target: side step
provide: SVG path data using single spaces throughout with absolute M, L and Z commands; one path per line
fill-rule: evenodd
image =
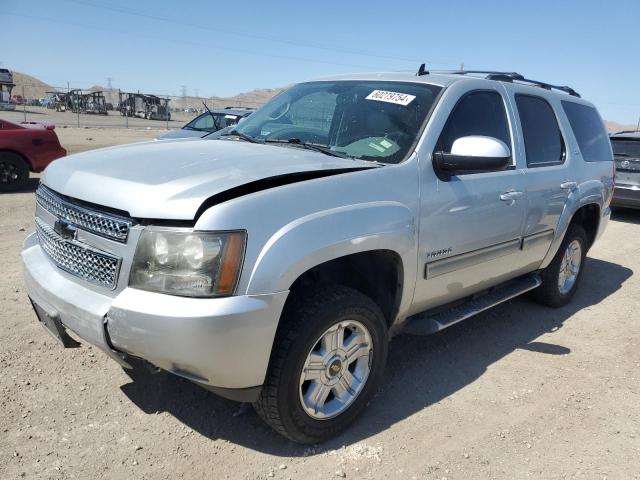
M 490 308 L 520 295 L 541 285 L 541 280 L 538 275 L 519 278 L 508 282 L 491 289 L 485 294 L 470 299 L 449 309 L 433 313 L 427 311 L 408 318 L 401 333 L 416 335 L 427 335 L 435 333 Z

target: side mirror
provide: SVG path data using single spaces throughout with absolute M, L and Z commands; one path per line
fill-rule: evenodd
M 509 147 L 503 142 L 495 138 L 483 136 L 467 136 L 456 139 L 453 143 L 450 153 L 440 152 L 434 152 L 433 161 L 435 170 L 448 176 L 457 172 L 465 172 L 498 171 L 506 169 L 510 164 L 511 160 L 511 153 Z

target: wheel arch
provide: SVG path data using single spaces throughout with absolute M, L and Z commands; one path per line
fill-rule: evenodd
M 302 273 L 293 283 L 290 288 L 290 299 L 303 294 L 307 290 L 321 284 L 337 284 L 352 288 L 369 297 L 379 306 L 387 322 L 388 328 L 392 325 L 398 314 L 402 300 L 403 292 L 405 288 L 404 273 L 404 266 L 401 255 L 392 250 L 380 249 L 355 253 L 336 258 L 317 265 Z
M 587 235 L 588 244 L 587 249 L 591 248 L 597 237 L 602 215 L 602 208 L 599 202 L 593 201 L 582 203 L 582 204 L 571 213 L 567 209 L 561 217 L 557 228 L 555 237 L 551 244 L 546 256 L 540 267 L 542 269 L 546 268 L 551 262 L 556 254 L 571 224 L 577 224 L 584 228 Z
M 27 165 L 30 172 L 33 172 L 33 165 L 29 157 L 28 157 L 21 152 L 18 151 L 13 149 L 7 148 L 0 148 L 0 155 L 4 153 L 8 153 L 13 154 L 21 158 Z

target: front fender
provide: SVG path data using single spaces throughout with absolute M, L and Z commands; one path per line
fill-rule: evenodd
M 279 229 L 265 244 L 258 256 L 250 275 L 248 292 L 276 292 L 288 290 L 297 278 L 310 269 L 325 262 L 354 253 L 381 249 L 394 251 L 402 257 L 405 280 L 405 285 L 412 285 L 413 281 L 406 281 L 416 276 L 416 262 L 410 260 L 415 253 L 416 245 L 415 225 L 412 213 L 407 207 L 399 203 L 390 201 L 368 203 L 344 206 L 318 212 L 299 218 Z

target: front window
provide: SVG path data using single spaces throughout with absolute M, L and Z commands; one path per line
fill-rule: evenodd
M 206 113 L 189 122 L 185 127 L 186 129 L 195 130 L 200 130 L 212 132 L 237 124 L 241 117 L 237 115 L 231 114 L 212 112 L 211 114 Z
M 351 157 L 388 163 L 398 163 L 406 157 L 414 143 L 441 87 L 426 84 L 376 81 L 325 81 L 300 84 L 277 96 L 237 127 L 237 131 L 258 141 L 287 142 L 291 145 L 310 144 L 326 148 L 334 153 Z

